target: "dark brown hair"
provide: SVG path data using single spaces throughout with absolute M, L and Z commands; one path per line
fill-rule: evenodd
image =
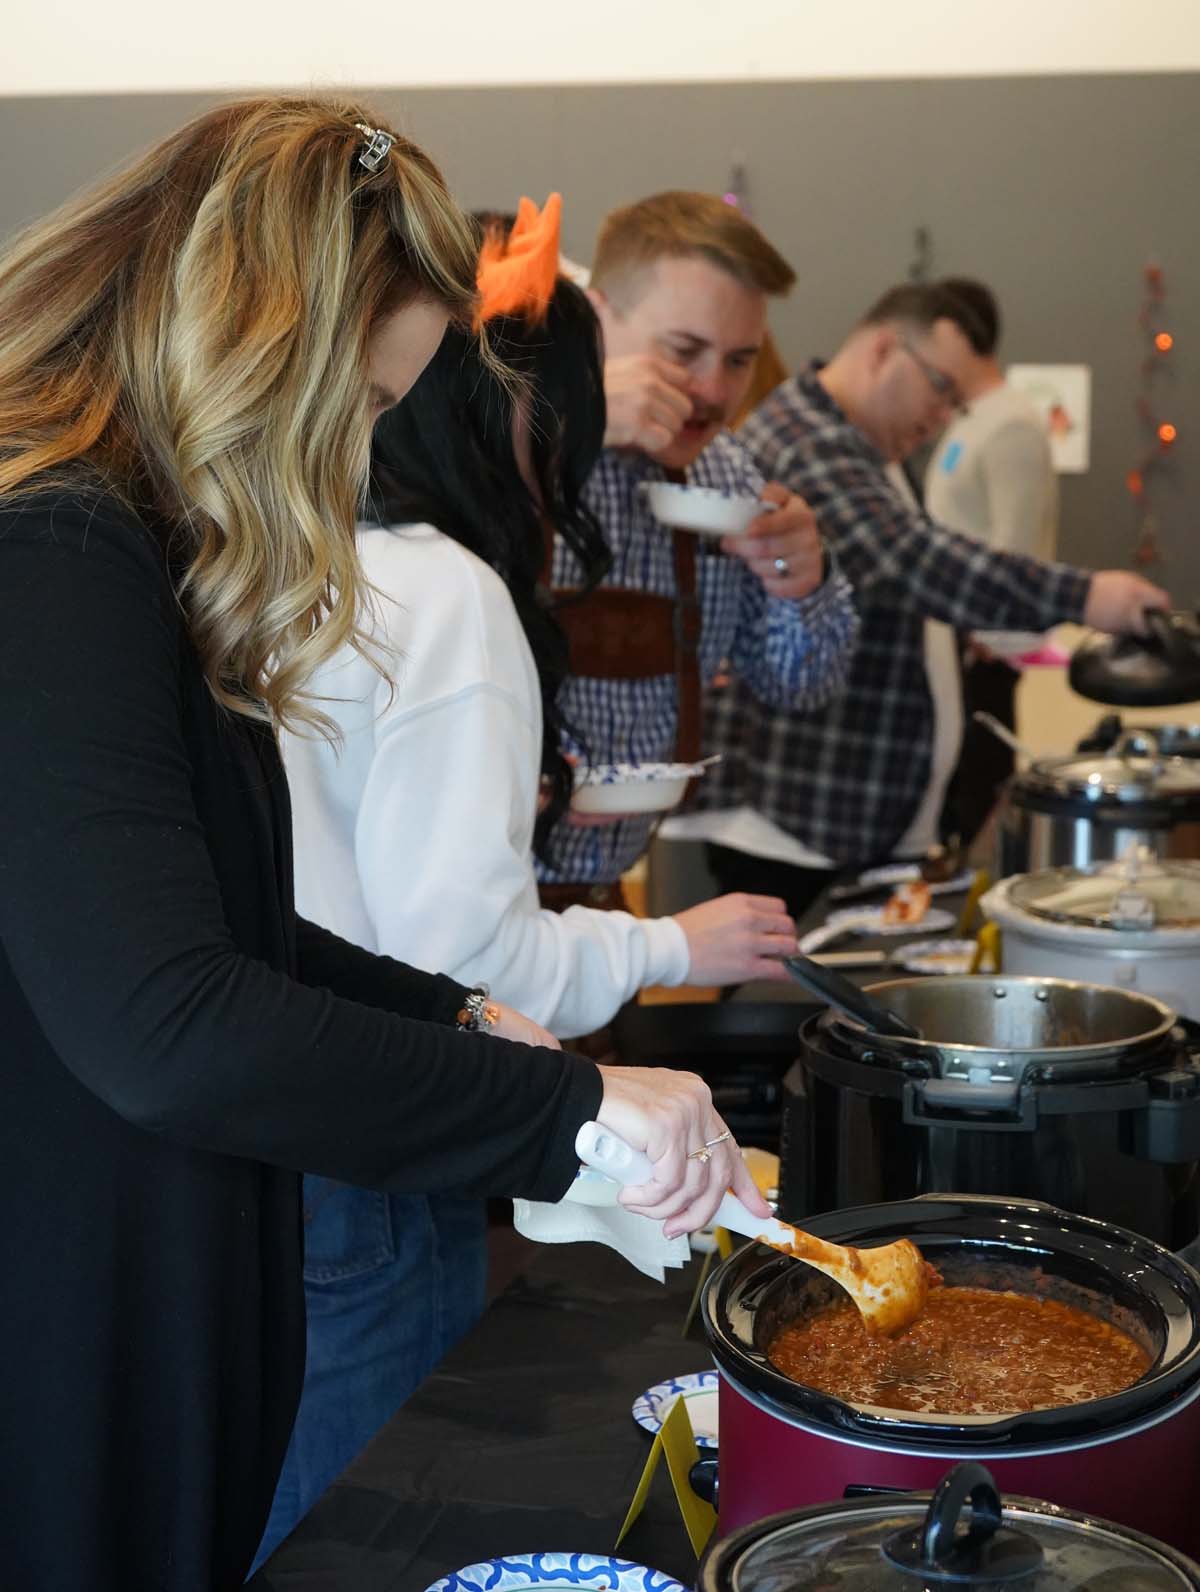
M 949 279 L 930 283 L 904 283 L 888 289 L 863 316 L 860 325 L 866 327 L 898 322 L 927 331 L 939 320 L 949 320 L 959 327 L 977 354 L 990 354 L 995 347 L 995 335 L 989 336 L 988 321 L 977 311 L 970 294 L 956 289 L 956 285 L 978 288 L 980 284 L 966 283 L 964 279 Z

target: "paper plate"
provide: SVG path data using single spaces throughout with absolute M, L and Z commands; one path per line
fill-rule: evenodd
M 649 1388 L 634 1401 L 632 1412 L 635 1422 L 652 1435 L 658 1433 L 677 1396 L 685 1399 L 697 1445 L 699 1449 L 715 1450 L 718 1446 L 718 1372 L 710 1370 L 669 1379 Z
M 964 939 L 948 939 L 929 942 L 905 948 L 895 954 L 893 964 L 908 971 L 932 975 L 955 975 L 969 973 L 976 950 L 976 941 Z
M 956 920 L 953 914 L 942 908 L 929 908 L 919 922 L 890 924 L 882 920 L 882 907 L 874 908 L 846 908 L 830 914 L 825 923 L 806 934 L 798 940 L 798 948 L 801 954 L 807 955 L 848 934 L 871 935 L 885 937 L 944 932 L 953 927 Z
M 915 882 L 920 876 L 919 867 L 915 864 L 895 863 L 867 870 L 859 875 L 858 882 L 863 887 L 887 887 L 902 883 Z M 974 871 L 968 867 L 947 880 L 931 882 L 929 886 L 931 895 L 950 893 L 968 890 L 974 878 Z
M 544 1592 L 578 1592 L 581 1588 L 589 1592 L 688 1592 L 676 1579 L 661 1572 L 616 1557 L 558 1552 L 508 1555 L 476 1564 L 456 1571 L 426 1588 L 424 1592 L 515 1592 L 519 1589 L 539 1588 Z
M 643 483 L 641 491 L 650 511 L 661 523 L 688 530 L 700 535 L 718 538 L 730 535 L 741 535 L 756 517 L 775 508 L 752 494 L 735 493 L 727 489 L 691 486 L 677 483 Z

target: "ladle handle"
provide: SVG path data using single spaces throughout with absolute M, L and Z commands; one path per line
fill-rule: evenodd
M 815 962 L 809 957 L 798 954 L 784 960 L 785 969 L 799 983 L 825 1001 L 875 1033 L 894 1038 L 920 1039 L 920 1032 L 905 1020 L 832 968 Z
M 1016 754 L 1030 761 L 1034 761 L 1034 754 L 1011 730 L 992 714 L 984 710 L 975 710 L 972 715 L 973 720 L 986 729 Z

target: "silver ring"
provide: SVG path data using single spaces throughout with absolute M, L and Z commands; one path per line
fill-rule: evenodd
M 775 558 L 773 562 L 775 571 L 780 576 L 785 577 L 790 574 L 790 566 L 789 561 L 785 558 L 780 556 Z

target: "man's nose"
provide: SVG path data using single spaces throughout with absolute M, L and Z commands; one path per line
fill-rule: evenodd
M 727 403 L 730 381 L 724 371 L 718 368 L 693 371 L 690 392 L 695 402 L 705 407 L 717 408 L 724 411 Z

